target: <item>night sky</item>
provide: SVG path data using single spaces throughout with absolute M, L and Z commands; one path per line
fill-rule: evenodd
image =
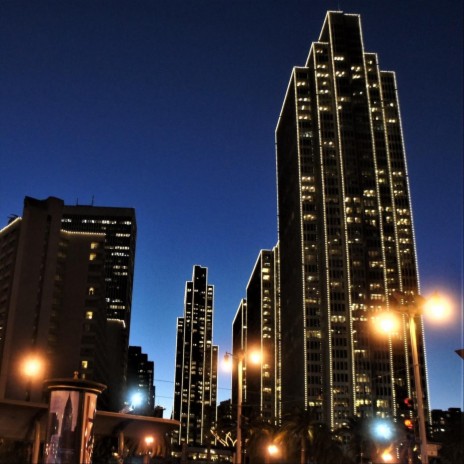
M 293 65 L 304 65 L 312 41 L 317 41 L 327 9 L 361 14 L 366 52 L 378 52 L 381 70 L 396 70 L 408 161 L 422 293 L 426 296 L 438 289 L 454 298 L 454 321 L 446 326 L 426 325 L 431 408 L 463 407 L 463 362 L 453 351 L 464 346 L 462 335 L 462 240 L 463 236 L 462 99 L 463 13 L 461 0 L 274 1 L 270 0 L 98 1 L 0 1 L 0 227 L 6 225 L 9 214 L 21 214 L 25 195 L 42 199 L 55 195 L 67 203 L 135 207 L 138 230 L 131 336 L 131 344 L 140 345 L 155 363 L 157 402 L 166 408 L 166 418 L 172 406 L 177 316 L 182 316 L 185 281 L 191 279 L 193 264 L 209 267 L 209 283 L 215 286 L 214 343 L 219 345 L 221 356 L 231 349 L 231 324 L 260 249 L 274 247 L 277 236 L 274 132 Z M 230 396 L 229 375 L 220 373 L 220 401 Z

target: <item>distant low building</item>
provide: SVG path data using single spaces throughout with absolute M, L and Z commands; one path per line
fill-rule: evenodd
M 435 438 L 439 438 L 442 434 L 448 432 L 455 424 L 463 422 L 464 417 L 461 408 L 448 408 L 448 410 L 444 410 L 434 409 L 431 411 L 432 423 L 432 433 Z
M 154 363 L 148 359 L 147 354 L 143 353 L 141 347 L 137 346 L 129 346 L 128 355 L 127 382 L 126 397 L 129 404 L 136 395 L 138 397 L 137 401 L 133 404 L 134 412 L 138 414 L 150 416 L 155 416 L 154 397 L 155 397 L 154 378 Z

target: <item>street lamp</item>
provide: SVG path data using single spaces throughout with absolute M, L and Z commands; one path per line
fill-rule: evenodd
M 144 454 L 143 462 L 146 464 L 150 461 L 150 457 L 152 453 L 152 448 L 154 441 L 154 437 L 152 436 L 146 436 L 144 439 L 146 447 L 146 451 Z
M 276 444 L 272 443 L 268 445 L 266 451 L 265 462 L 268 463 L 270 462 L 270 459 L 277 457 L 279 454 L 279 448 Z
M 242 409 L 243 371 L 243 362 L 246 356 L 254 364 L 259 364 L 263 358 L 259 352 L 253 351 L 247 356 L 244 350 L 238 350 L 237 354 L 226 352 L 224 356 L 224 360 L 227 365 L 230 365 L 230 359 L 236 359 L 237 363 L 237 381 L 238 385 L 237 400 L 237 429 L 236 452 L 236 457 L 235 464 L 242 464 Z
M 31 392 L 32 384 L 33 379 L 37 377 L 42 372 L 43 368 L 43 363 L 41 359 L 37 356 L 30 356 L 24 360 L 22 367 L 22 373 L 26 376 L 27 380 L 26 395 L 26 401 L 30 401 Z
M 431 299 L 427 300 L 419 295 L 406 295 L 395 291 L 392 299 L 399 304 L 393 310 L 398 312 L 405 316 L 409 325 L 411 348 L 413 364 L 413 372 L 415 385 L 417 406 L 417 414 L 419 429 L 421 463 L 428 464 L 426 425 L 424 407 L 422 383 L 419 361 L 416 326 L 416 317 L 420 317 L 426 314 L 433 316 L 439 319 L 443 319 L 449 312 L 450 305 L 445 302 L 435 294 Z M 388 322 L 388 313 L 381 316 L 381 329 L 386 332 L 392 332 L 395 325 L 393 322 Z M 392 321 L 394 316 L 391 316 Z

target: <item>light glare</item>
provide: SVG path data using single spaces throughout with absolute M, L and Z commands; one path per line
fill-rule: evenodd
M 260 364 L 262 359 L 261 353 L 258 351 L 252 351 L 249 356 L 251 363 L 256 364 Z
M 274 456 L 278 454 L 279 450 L 279 448 L 274 444 L 270 444 L 268 447 L 268 452 L 270 456 Z
M 26 360 L 23 367 L 24 374 L 29 377 L 33 377 L 39 374 L 42 365 L 40 360 L 37 358 L 31 358 L 27 360 Z
M 388 334 L 392 334 L 398 332 L 399 322 L 397 317 L 391 313 L 384 313 L 380 315 L 375 319 L 376 328 L 382 332 Z
M 424 305 L 424 314 L 436 321 L 445 321 L 449 319 L 451 315 L 451 304 L 450 300 L 438 294 L 434 294 L 433 296 L 427 299 Z
M 132 406 L 135 407 L 139 407 L 142 403 L 143 398 L 141 393 L 139 392 L 132 394 Z

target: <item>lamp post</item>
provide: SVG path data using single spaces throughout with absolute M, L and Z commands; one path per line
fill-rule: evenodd
M 424 407 L 422 385 L 419 364 L 417 340 L 416 332 L 415 311 L 408 311 L 410 333 L 412 357 L 413 357 L 413 365 L 416 395 L 419 430 L 420 446 L 421 462 L 424 464 L 428 464 L 427 442 Z
M 22 370 L 27 380 L 26 392 L 25 397 L 26 401 L 31 401 L 31 395 L 32 383 L 34 379 L 38 377 L 42 370 L 42 362 L 40 358 L 36 356 L 30 356 L 24 361 Z
M 422 316 L 426 313 L 433 314 L 439 318 L 443 317 L 449 309 L 449 305 L 444 305 L 443 301 L 438 301 L 438 297 L 435 294 L 429 301 L 419 295 L 405 295 L 396 291 L 392 297 L 398 305 L 393 309 L 406 317 L 409 329 L 413 367 L 413 373 L 415 386 L 418 424 L 419 430 L 421 464 L 428 464 L 426 425 L 422 381 L 420 370 L 418 348 L 416 318 Z M 386 319 L 381 320 L 383 331 L 387 332 L 393 329 L 394 324 Z
M 280 450 L 279 449 L 277 445 L 273 443 L 272 443 L 267 446 L 265 456 L 265 464 L 269 464 L 271 462 L 271 458 L 272 459 L 278 455 Z
M 229 361 L 229 357 L 233 359 L 234 357 L 237 361 L 237 382 L 238 386 L 237 397 L 237 411 L 236 452 L 235 464 L 242 464 L 242 408 L 242 401 L 243 379 L 243 362 L 245 354 L 243 350 L 238 350 L 240 351 L 236 355 L 226 352 L 224 359 L 227 363 Z
M 247 355 L 245 351 L 241 349 L 235 354 L 227 352 L 225 353 L 224 360 L 228 363 L 229 358 L 236 359 L 237 363 L 237 382 L 238 386 L 237 399 L 237 429 L 236 452 L 235 464 L 242 464 L 242 407 L 243 399 L 242 395 L 243 391 L 243 361 Z M 257 364 L 261 362 L 262 357 L 260 352 L 252 351 L 249 356 L 252 363 Z
M 152 452 L 152 448 L 154 441 L 154 437 L 152 436 L 147 436 L 144 438 L 145 444 L 145 451 L 143 459 L 143 464 L 148 464 L 150 461 Z

